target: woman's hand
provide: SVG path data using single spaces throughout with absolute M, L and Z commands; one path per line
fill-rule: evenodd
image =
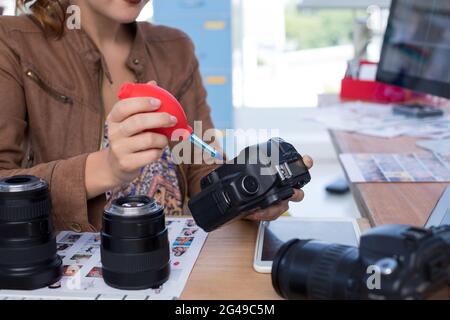
M 294 195 L 288 200 L 283 201 L 277 204 L 265 209 L 261 209 L 254 211 L 250 212 L 245 218 L 246 219 L 254 221 L 269 221 L 277 219 L 281 215 L 286 212 L 289 208 L 289 201 L 298 202 L 302 201 L 304 197 L 304 191 L 299 189 L 294 189 Z M 313 166 L 313 162 L 312 158 L 308 156 L 304 156 L 303 160 L 305 164 L 309 169 Z
M 145 131 L 152 129 L 174 126 L 178 121 L 175 117 L 167 113 L 156 112 L 160 106 L 160 100 L 152 98 L 131 98 L 122 100 L 116 103 L 107 118 L 109 147 L 101 151 L 90 154 L 87 159 L 85 176 L 88 199 L 96 196 L 121 184 L 129 182 L 138 176 L 141 168 L 159 159 L 163 151 L 168 145 L 168 139 L 164 135 Z
M 166 136 L 159 134 L 145 131 L 151 129 L 171 127 L 177 123 L 177 118 L 167 113 L 161 113 L 155 112 L 160 106 L 160 101 L 153 98 L 131 98 L 117 102 L 107 118 L 109 146 L 107 158 L 111 172 L 118 184 L 131 181 L 138 176 L 141 168 L 148 164 L 158 160 L 161 156 L 163 151 L 168 145 L 168 140 Z

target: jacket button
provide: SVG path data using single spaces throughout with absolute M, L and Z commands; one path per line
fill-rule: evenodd
M 82 226 L 80 224 L 76 223 L 71 223 L 69 227 L 71 231 L 78 233 L 81 233 L 82 231 Z
M 140 60 L 139 59 L 135 59 L 134 58 L 133 63 L 136 65 L 140 64 Z

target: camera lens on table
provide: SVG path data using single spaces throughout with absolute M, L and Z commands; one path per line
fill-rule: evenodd
M 149 197 L 143 196 L 125 197 L 115 200 L 110 208 L 106 209 L 103 216 L 103 229 L 101 235 L 101 255 L 103 270 L 103 278 L 107 284 L 118 289 L 135 290 L 151 288 L 156 288 L 166 282 L 170 273 L 170 250 L 168 236 L 168 231 L 165 224 L 164 208 Z
M 361 236 L 359 248 L 355 247 L 312 240 L 302 240 L 296 239 L 286 242 L 278 251 L 273 262 L 272 271 L 272 284 L 278 294 L 284 298 L 291 299 L 309 298 L 314 299 L 373 299 L 377 300 L 420 299 L 428 298 L 441 289 L 447 287 L 450 274 L 450 226 L 445 225 L 428 229 L 419 228 L 406 225 L 383 225 L 369 230 Z
M 356 268 L 359 255 L 358 248 L 339 244 L 330 244 L 318 241 L 296 239 L 287 242 L 280 248 L 273 262 L 272 271 L 272 283 L 275 290 L 282 297 L 288 299 L 299 299 L 307 297 L 314 299 L 348 299 L 350 295 L 349 292 L 349 279 L 353 279 L 353 273 Z
M 57 255 L 56 244 L 56 239 L 50 214 L 51 210 L 51 201 L 47 182 L 34 176 L 15 176 L 0 180 L 0 289 L 31 290 L 48 286 L 58 281 L 62 274 L 62 259 Z

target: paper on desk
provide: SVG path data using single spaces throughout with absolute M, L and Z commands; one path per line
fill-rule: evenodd
M 416 124 L 417 124 L 416 128 L 412 128 L 407 134 L 414 137 L 418 137 L 434 139 L 444 139 L 450 136 L 450 116 L 433 118 L 429 119 L 417 120 Z
M 450 156 L 450 139 L 443 139 L 439 140 L 420 140 L 416 143 L 418 146 L 438 154 L 442 156 Z
M 393 121 L 398 122 L 398 118 L 393 116 L 391 106 L 377 104 L 363 103 L 345 103 L 323 108 L 318 108 L 309 119 L 317 122 L 331 129 L 350 131 L 356 131 L 364 129 L 378 127 Z
M 391 105 L 373 104 L 375 103 L 352 102 L 324 108 L 318 108 L 316 112 L 307 119 L 320 123 L 329 129 L 353 132 L 383 138 L 391 138 L 401 136 L 410 136 L 437 139 L 441 139 L 446 137 L 450 137 L 450 116 L 425 119 L 421 119 L 411 118 L 400 115 L 393 114 Z
M 378 65 L 376 64 L 363 64 L 362 66 L 361 64 L 359 71 L 359 75 L 358 79 L 360 80 L 367 81 L 375 81 L 378 68 Z
M 376 182 L 450 182 L 450 157 L 445 157 L 435 154 L 423 153 L 425 154 L 412 154 L 341 154 L 340 159 L 350 181 L 355 183 Z
M 0 299 L 45 299 L 122 300 L 171 300 L 180 297 L 196 260 L 208 235 L 196 225 L 193 219 L 181 218 L 167 218 L 166 223 L 168 228 L 171 247 L 171 272 L 169 280 L 159 289 L 154 289 L 131 291 L 119 290 L 107 286 L 103 280 L 100 257 L 100 237 L 98 233 L 85 233 L 61 232 L 57 237 L 58 254 L 63 258 L 64 270 L 64 275 L 61 281 L 61 287 L 57 289 L 45 288 L 33 291 L 0 290 Z

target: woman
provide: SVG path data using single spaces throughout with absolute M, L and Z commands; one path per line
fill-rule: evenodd
M 156 113 L 161 102 L 153 98 L 137 98 L 117 101 L 117 93 L 121 85 L 127 81 L 145 83 L 153 80 L 174 94 L 182 104 L 190 123 L 201 120 L 204 131 L 213 127 L 192 43 L 183 32 L 170 28 L 134 22 L 148 1 L 130 0 L 75 0 L 71 1 L 17 0 L 19 7 L 30 6 L 31 14 L 18 17 L 1 17 L 0 22 L 0 91 L 1 103 L 0 176 L 27 174 L 42 177 L 50 183 L 56 229 L 69 229 L 77 232 L 98 230 L 101 226 L 101 214 L 106 202 L 126 194 L 146 194 L 155 198 L 166 206 L 168 214 L 181 214 L 187 197 L 200 191 L 199 180 L 215 167 L 204 165 L 174 165 L 166 137 L 145 130 L 173 126 L 177 120 L 168 114 Z M 289 207 L 286 201 L 276 206 L 250 214 L 250 219 L 261 220 L 275 219 Z M 80 8 L 81 28 L 73 28 L 66 23 L 66 10 L 70 3 Z M 297 190 L 291 201 L 300 201 L 304 195 Z M 311 160 L 306 157 L 306 162 L 311 166 Z

